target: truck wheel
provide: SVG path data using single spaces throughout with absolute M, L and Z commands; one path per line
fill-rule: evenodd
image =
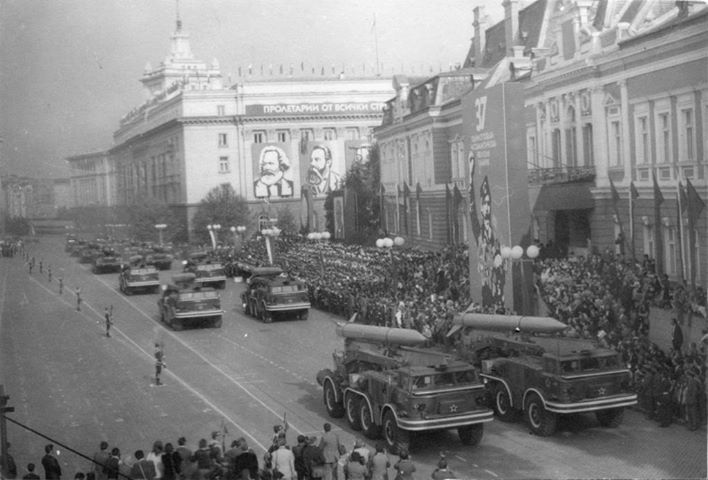
M 410 433 L 399 428 L 397 424 L 396 419 L 392 411 L 387 410 L 383 418 L 382 431 L 384 439 L 389 450 L 392 454 L 397 454 L 403 450 L 408 451 L 410 446 Z
M 344 409 L 341 403 L 336 402 L 336 396 L 333 384 L 329 381 L 325 381 L 323 389 L 323 399 L 328 415 L 333 418 L 341 418 L 344 414 Z
M 501 384 L 497 384 L 494 389 L 494 409 L 499 419 L 505 422 L 511 422 L 516 420 L 517 415 L 517 411 L 512 408 L 510 399 L 507 389 Z
M 301 320 L 307 320 L 309 315 L 309 314 L 308 310 L 304 310 L 299 313 L 298 318 Z
M 536 394 L 530 394 L 525 403 L 525 409 L 526 419 L 532 433 L 541 436 L 550 436 L 555 432 L 557 423 L 557 415 L 546 410 L 540 397 Z
M 218 283 L 217 288 L 220 289 L 225 289 L 226 285 L 226 282 L 224 281 L 222 281 Z
M 223 320 L 221 315 L 214 320 L 212 324 L 212 328 L 221 328 Z
M 372 418 L 371 411 L 368 402 L 364 401 L 362 398 L 359 403 L 360 404 L 359 413 L 359 420 L 364 434 L 367 438 L 374 439 L 379 438 L 380 434 L 380 429 L 379 427 Z
M 262 315 L 262 319 L 264 323 L 272 323 L 273 319 L 273 317 L 272 312 L 269 312 L 266 308 L 264 304 L 262 307 L 263 308 Z
M 601 410 L 596 412 L 596 417 L 601 426 L 611 428 L 615 428 L 622 424 L 624 413 L 624 408 L 614 408 L 612 409 Z
M 176 331 L 180 331 L 183 330 L 184 326 L 181 320 L 176 319 L 172 319 L 174 320 L 170 322 L 170 326 Z
M 353 394 L 348 394 L 345 398 L 344 402 L 346 418 L 350 426 L 353 430 L 357 431 L 361 430 L 362 426 L 360 421 L 360 417 L 359 406 L 361 399 L 357 396 Z
M 484 433 L 484 424 L 476 424 L 460 427 L 458 427 L 458 435 L 463 445 L 470 445 L 474 446 L 480 443 Z

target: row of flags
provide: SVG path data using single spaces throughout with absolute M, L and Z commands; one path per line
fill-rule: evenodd
M 696 225 L 705 205 L 690 180 L 686 179 L 685 188 L 680 179 L 677 183 L 677 223 L 678 247 L 679 271 L 683 279 L 687 279 L 686 270 L 687 263 L 685 259 L 683 223 L 684 214 L 688 221 L 688 252 L 690 256 L 688 264 L 690 268 L 690 282 L 694 286 L 697 267 L 695 255 L 697 251 L 694 247 L 696 243 Z M 664 262 L 664 246 L 662 230 L 658 227 L 662 224 L 661 207 L 665 200 L 654 173 L 652 179 L 653 183 L 654 241 L 656 252 L 656 265 L 658 273 L 663 273 L 665 269 Z M 629 212 L 630 224 L 629 247 L 632 257 L 635 257 L 634 246 L 634 217 L 634 203 L 640 196 L 632 180 L 629 187 Z M 618 207 L 620 196 L 611 178 L 610 183 L 613 210 L 618 220 L 620 232 L 624 240 L 623 224 L 620 217 Z

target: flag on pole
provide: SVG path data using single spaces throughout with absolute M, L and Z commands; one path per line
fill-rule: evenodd
M 678 258 L 680 262 L 679 271 L 681 275 L 681 279 L 685 281 L 686 275 L 686 262 L 684 256 L 684 247 L 683 240 L 685 237 L 683 230 L 683 213 L 685 209 L 685 192 L 680 180 L 677 182 L 677 221 L 678 225 L 677 234 L 677 242 L 679 251 L 678 254 Z
M 408 223 L 409 213 L 409 204 L 410 190 L 406 182 L 404 180 L 403 185 L 403 200 L 404 222 L 404 231 L 407 236 L 409 233 Z
M 610 185 L 611 191 L 612 201 L 615 206 L 619 203 L 620 199 L 619 193 L 615 187 L 613 182 L 611 178 L 609 178 Z
M 623 225 L 619 211 L 618 206 L 620 199 L 619 193 L 615 187 L 613 182 L 611 178 L 609 178 L 610 188 L 611 190 L 612 206 L 615 217 L 619 227 L 619 238 L 615 240 L 615 244 L 619 244 L 621 254 L 624 254 L 626 241 L 623 228 Z
M 454 234 L 453 236 L 455 243 L 461 241 L 459 218 L 458 211 L 463 199 L 463 197 L 456 183 L 453 188 L 453 222 Z
M 635 259 L 636 257 L 634 244 L 635 246 L 634 221 L 635 217 L 634 212 L 634 201 L 639 198 L 639 194 L 632 180 L 630 183 L 629 208 L 630 228 L 630 245 L 632 258 Z
M 705 204 L 696 191 L 689 179 L 686 179 L 687 212 L 689 233 L 688 237 L 689 241 L 690 263 L 691 268 L 690 273 L 691 286 L 695 287 L 695 281 L 697 268 L 696 261 L 696 227 L 699 217 L 705 206 Z
M 447 244 L 451 243 L 451 229 L 450 212 L 452 200 L 452 196 L 449 188 L 446 182 L 445 187 L 445 200 L 446 222 L 446 228 Z
M 422 221 L 421 216 L 421 211 L 420 198 L 422 191 L 422 189 L 419 182 L 416 185 L 416 208 L 417 230 L 417 234 L 420 235 L 421 231 L 421 225 Z
M 655 257 L 657 272 L 660 275 L 664 273 L 664 257 L 663 234 L 661 214 L 661 205 L 664 201 L 664 198 L 656 178 L 655 172 L 652 172 L 654 204 L 654 221 L 655 253 Z
M 382 183 L 380 183 L 379 196 L 379 217 L 380 215 L 379 222 L 380 227 L 386 234 L 387 230 L 387 226 L 384 197 L 385 193 L 385 189 Z
M 630 182 L 630 195 L 632 200 L 637 200 L 635 199 L 639 198 L 639 193 L 636 188 L 633 182 L 634 181 Z

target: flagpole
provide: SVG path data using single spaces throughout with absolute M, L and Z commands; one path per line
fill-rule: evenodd
M 374 34 L 375 46 L 376 68 L 376 77 L 380 76 L 379 52 L 378 47 L 378 40 L 376 26 L 376 18 L 375 13 L 374 13 L 372 26 Z
M 682 187 L 680 179 L 677 183 L 677 214 L 679 226 L 678 232 L 679 236 L 679 241 L 681 268 L 680 270 L 682 278 L 684 282 L 687 277 L 687 271 L 686 273 L 687 266 L 685 256 L 685 251 L 684 244 L 685 234 L 683 228 L 683 220 L 682 213 L 683 209 L 682 200 Z

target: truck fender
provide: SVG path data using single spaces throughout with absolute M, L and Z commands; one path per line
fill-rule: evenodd
M 499 383 L 503 385 L 509 395 L 510 405 L 515 408 L 514 401 L 514 397 L 512 393 L 511 389 L 508 383 L 505 379 L 486 374 L 480 375 L 489 382 L 487 383 Z M 525 394 L 521 404 L 523 405 L 523 400 L 525 400 Z
M 522 409 L 525 404 L 526 398 L 530 395 L 528 394 L 534 393 L 538 395 L 541 400 L 543 404 L 544 408 L 546 408 L 546 404 L 545 399 L 542 393 L 538 389 L 534 388 L 528 388 L 524 393 L 522 400 Z
M 322 386 L 324 387 L 327 383 L 331 383 L 333 390 L 335 394 L 335 399 L 337 403 L 341 403 L 339 402 L 343 400 L 343 395 L 341 391 L 336 385 L 335 381 L 329 376 L 325 376 L 322 382 Z
M 394 405 L 389 403 L 385 403 L 387 404 L 384 404 L 379 415 L 377 415 L 377 425 L 382 425 L 383 421 L 383 418 L 386 412 L 386 411 L 390 410 L 393 414 L 396 421 L 398 424 L 398 418 L 397 411 Z
M 345 399 L 347 395 L 353 394 L 357 395 L 365 400 L 368 405 L 371 417 L 371 421 L 377 425 L 381 425 L 381 419 L 377 422 L 374 416 L 374 411 L 370 400 L 367 395 L 351 388 L 347 388 L 344 393 Z

